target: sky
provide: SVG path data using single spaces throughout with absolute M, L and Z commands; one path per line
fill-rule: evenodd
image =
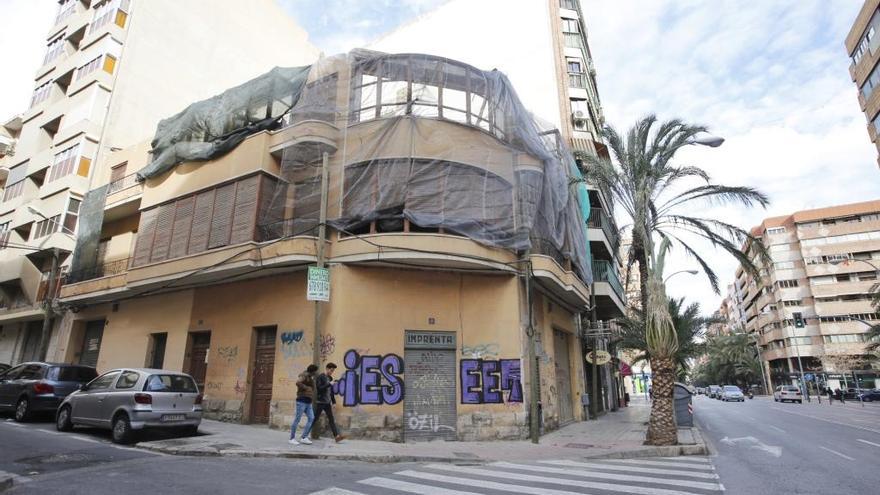
M 678 154 L 679 163 L 703 166 L 718 184 L 755 186 L 770 196 L 772 203 L 766 210 L 707 206 L 699 214 L 748 228 L 769 217 L 806 209 L 880 198 L 880 171 L 848 70 L 849 62 L 843 43 L 863 0 L 770 0 L 755 2 L 732 0 L 581 0 L 596 66 L 599 89 L 607 122 L 622 131 L 642 116 L 654 112 L 662 120 L 676 117 L 709 126 L 712 132 L 727 139 L 721 148 L 688 147 Z M 311 41 L 329 55 L 365 45 L 394 28 L 442 4 L 444 0 L 277 0 L 310 34 Z M 53 0 L 0 0 L 0 10 L 8 21 L 0 31 L 0 47 L 4 47 L 3 77 L 0 81 L 0 119 L 24 111 L 33 88 L 33 76 L 45 53 L 45 36 L 58 6 Z M 721 298 L 712 293 L 705 277 L 680 274 L 668 281 L 669 294 L 702 303 L 704 313 L 716 310 Z M 731 257 L 704 244 L 697 247 L 720 276 L 723 287 L 732 282 L 737 263 Z M 667 273 L 698 266 L 679 252 L 674 252 Z

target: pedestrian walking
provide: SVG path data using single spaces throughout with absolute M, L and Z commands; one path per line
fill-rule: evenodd
M 842 403 L 840 404 L 845 404 L 845 395 L 844 393 L 840 388 L 836 389 L 836 393 L 838 400 Z
M 317 394 L 314 409 L 314 420 L 317 421 L 320 417 L 322 413 L 326 413 L 330 428 L 336 442 L 340 442 L 345 439 L 345 436 L 340 434 L 334 419 L 332 407 L 335 403 L 335 398 L 332 388 L 333 374 L 338 366 L 334 363 L 330 362 L 325 367 L 325 372 L 317 376 L 316 383 Z M 319 434 L 314 437 L 319 438 Z
M 304 373 L 300 374 L 296 383 L 297 390 L 296 397 L 296 406 L 294 418 L 291 427 L 289 444 L 296 445 L 300 443 L 309 445 L 313 442 L 308 438 L 314 421 L 314 411 L 312 405 L 315 399 L 316 392 L 315 381 L 315 374 L 318 370 L 318 366 L 314 364 L 309 365 Z M 308 418 L 299 441 L 296 437 L 296 431 L 303 414 Z
M 833 403 L 834 393 L 833 395 L 833 391 L 829 386 L 826 390 L 828 397 L 829 405 Z

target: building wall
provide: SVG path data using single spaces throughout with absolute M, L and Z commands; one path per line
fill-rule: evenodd
M 186 371 L 187 332 L 211 331 L 211 339 L 205 389 L 206 416 L 227 421 L 249 422 L 255 327 L 277 325 L 276 344 L 270 426 L 287 429 L 293 417 L 297 376 L 312 362 L 314 304 L 305 300 L 305 272 L 301 272 L 120 301 L 114 312 L 112 304 L 98 305 L 76 313 L 69 346 L 58 351 L 67 360 L 76 360 L 86 320 L 106 318 L 107 322 L 98 362 L 99 371 L 125 366 L 142 366 L 147 358 L 150 333 L 169 332 L 164 368 Z M 331 302 L 324 306 L 320 364 L 332 361 L 339 365 L 337 378 L 344 376 L 346 353 L 354 349 L 359 355 L 405 356 L 404 335 L 406 330 L 455 332 L 457 369 L 463 359 L 518 360 L 526 354 L 520 320 L 520 284 L 516 277 L 337 265 L 331 268 Z M 540 334 L 541 390 L 545 427 L 559 426 L 553 329 L 564 331 L 568 339 L 573 420 L 581 419 L 578 391 L 583 390 L 583 367 L 571 313 L 539 295 L 534 301 L 535 317 Z M 521 438 L 527 435 L 528 373 L 522 360 L 522 402 L 510 400 L 510 391 L 504 391 L 501 404 L 461 404 L 461 376 L 441 377 L 456 384 L 457 436 L 460 440 Z M 338 398 L 337 419 L 342 428 L 359 436 L 397 441 L 404 440 L 404 425 L 416 424 L 404 417 L 405 400 L 396 404 L 341 406 L 342 398 Z
M 876 15 L 880 7 L 880 0 L 865 0 L 863 5 L 845 41 L 845 47 L 848 55 L 851 59 L 849 69 L 850 75 L 858 90 L 857 95 L 860 107 L 865 114 L 869 139 L 880 149 L 880 141 L 876 138 L 880 132 L 880 119 L 877 114 L 880 110 L 880 91 L 875 90 L 866 97 L 861 91 L 880 61 L 880 16 Z M 866 35 L 872 26 L 875 31 L 872 39 L 866 41 Z M 859 49 L 861 45 L 864 49 L 857 63 L 854 55 Z M 875 81 L 870 84 L 877 85 Z

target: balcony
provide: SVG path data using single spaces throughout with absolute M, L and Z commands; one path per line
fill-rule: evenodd
M 14 284 L 18 286 L 29 301 L 36 302 L 41 279 L 41 273 L 26 256 L 15 256 L 0 261 L 0 284 L 4 285 L 9 284 Z M 8 250 L 4 249 L 0 253 Z
M 320 160 L 324 152 L 331 154 L 336 152 L 341 133 L 337 127 L 327 122 L 315 120 L 307 120 L 294 123 L 273 134 L 270 146 L 270 152 L 278 158 L 283 158 L 283 153 L 292 153 L 305 162 L 312 162 Z
M 867 299 L 865 300 L 846 301 L 824 302 L 815 302 L 814 307 L 817 315 L 824 316 L 829 316 L 847 314 L 854 314 L 869 313 L 873 312 L 871 300 Z
M 624 290 L 618 276 L 617 271 L 611 262 L 603 260 L 594 260 L 592 263 L 592 269 L 595 282 L 604 282 L 609 284 L 615 295 L 619 298 L 621 302 L 625 300 L 624 295 Z
M 104 263 L 90 268 L 69 273 L 66 277 L 65 284 L 71 284 L 101 278 L 124 274 L 128 269 L 131 258 L 124 258 Z
M 812 285 L 811 289 L 814 297 L 818 297 L 855 294 L 866 294 L 871 293 L 874 287 L 879 281 L 873 281 L 850 282 L 840 282 L 829 284 Z
M 132 173 L 109 183 L 107 187 L 105 203 L 105 210 L 110 210 L 131 202 L 139 198 L 143 192 L 143 183 L 137 181 L 137 173 Z
M 602 208 L 591 208 L 590 216 L 587 222 L 588 229 L 601 229 L 610 248 L 611 255 L 616 257 L 619 249 L 619 235 L 616 227 L 610 218 Z

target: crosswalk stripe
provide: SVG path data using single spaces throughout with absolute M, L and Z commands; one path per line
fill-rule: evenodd
M 599 463 L 591 463 L 563 460 L 553 461 L 538 461 L 539 463 L 544 464 L 589 468 L 604 470 L 632 472 L 638 472 L 644 474 L 677 475 L 692 477 L 696 478 L 713 479 L 718 477 L 713 473 L 696 472 L 679 470 L 654 468 L 631 466 L 627 466 Z
M 601 461 L 626 464 L 656 466 L 661 467 L 684 468 L 702 470 L 714 470 L 714 467 L 710 464 L 699 464 L 686 462 L 674 461 L 667 462 L 636 459 L 609 459 Z
M 481 495 L 479 493 L 448 489 L 420 484 L 380 477 L 374 477 L 358 481 L 358 482 L 366 485 L 395 490 L 424 495 Z M 407 473 L 405 472 L 395 474 Z
M 880 444 L 876 443 L 861 439 L 857 439 L 857 441 L 867 444 L 877 447 L 880 447 Z
M 595 471 L 578 470 L 527 465 L 504 462 L 497 462 L 490 465 L 504 468 L 515 469 L 552 474 L 557 474 L 584 477 L 606 479 L 635 482 L 643 482 L 701 489 L 708 490 L 720 490 L 719 484 L 711 482 L 703 482 L 687 480 L 663 478 L 639 476 L 616 473 L 603 473 Z
M 339 488 L 335 487 L 325 489 L 311 493 L 307 495 L 366 495 L 361 492 L 352 491 Z
M 485 469 L 437 464 L 430 464 L 425 467 L 438 470 L 451 471 L 456 473 L 516 480 L 546 483 L 584 488 L 591 488 L 635 494 L 652 495 L 681 495 L 688 492 L 659 488 L 643 487 L 632 485 L 612 484 L 608 483 L 566 479 L 548 477 L 515 473 L 507 471 L 494 471 Z
M 394 474 L 398 475 L 433 481 L 497 490 L 509 493 L 522 493 L 534 495 L 584 495 L 580 493 L 562 490 L 557 490 L 537 487 L 533 487 L 488 481 L 477 479 L 459 478 L 455 477 L 415 471 L 402 471 Z M 455 490 L 450 493 L 470 493 Z M 429 492 L 423 492 L 427 495 Z

